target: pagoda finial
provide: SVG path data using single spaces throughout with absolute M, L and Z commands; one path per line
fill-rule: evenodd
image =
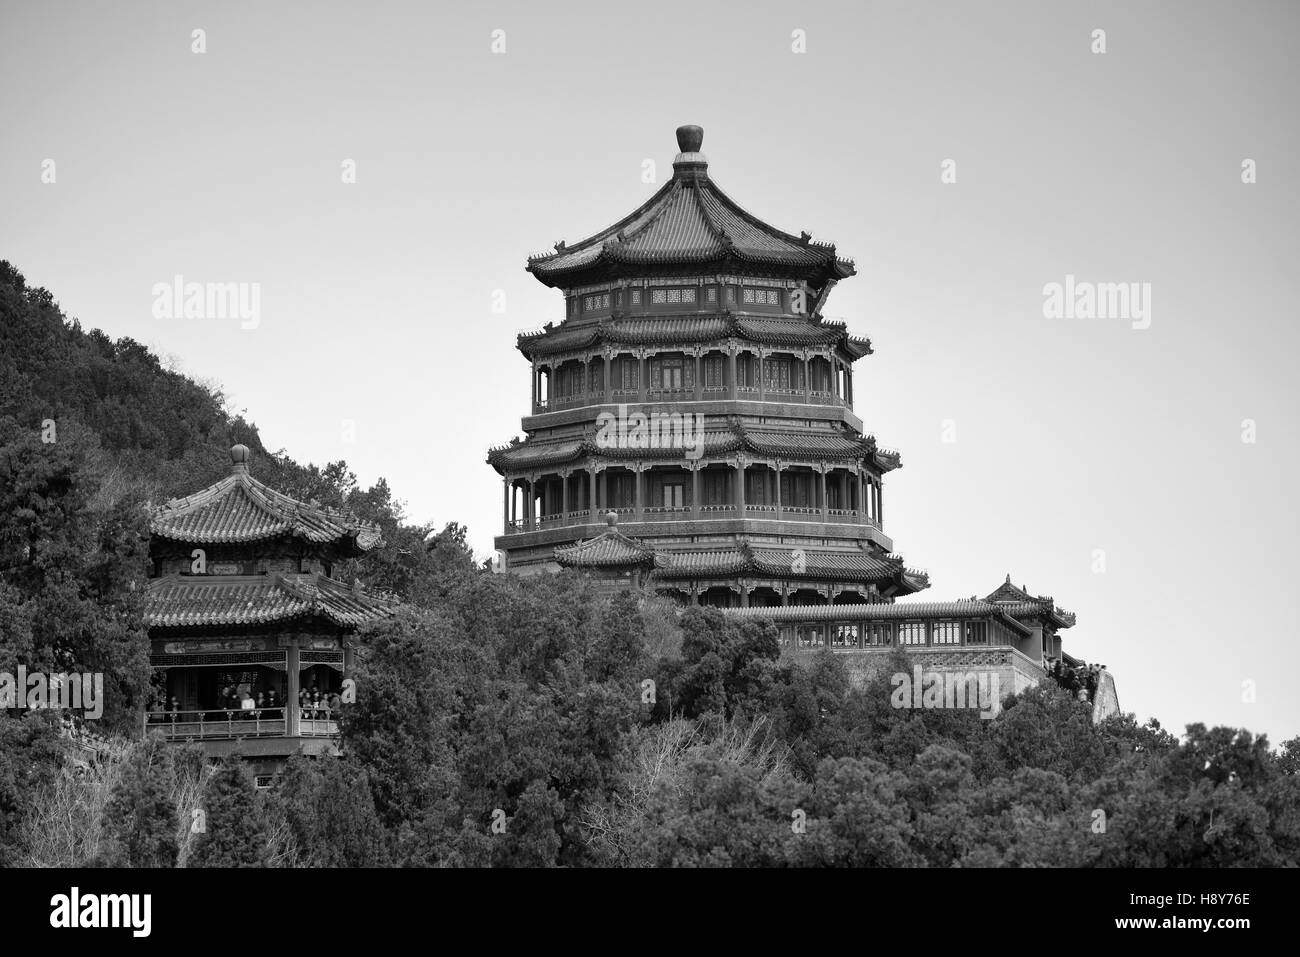
M 677 128 L 676 137 L 680 152 L 675 156 L 673 164 L 676 177 L 687 182 L 707 178 L 707 159 L 701 151 L 704 132 L 699 125 L 684 125 Z
M 611 528 L 615 528 L 618 523 L 618 513 L 611 509 L 606 516 L 607 525 Z
M 231 447 L 230 452 L 232 464 L 232 471 L 236 473 L 247 473 L 250 454 L 248 447 L 242 444 L 236 444 Z
M 695 125 L 684 125 L 677 128 L 676 137 L 680 153 L 696 153 L 701 150 L 704 132 L 702 127 Z

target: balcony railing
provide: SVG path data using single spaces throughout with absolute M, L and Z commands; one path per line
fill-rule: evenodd
M 747 502 L 744 507 L 747 517 L 755 519 L 777 519 L 798 522 L 824 522 L 839 525 L 859 525 L 882 529 L 880 520 L 862 514 L 857 509 L 823 508 L 812 506 L 781 505 Z M 569 512 L 543 515 L 535 520 L 530 527 L 525 519 L 512 520 L 506 523 L 506 534 L 512 534 L 590 524 L 594 516 L 602 520 L 606 512 L 615 511 L 623 521 L 635 521 L 637 510 L 632 506 L 602 507 L 598 509 L 576 509 Z M 678 520 L 690 517 L 697 512 L 691 505 L 670 507 L 658 506 L 642 506 L 640 520 L 648 522 Z M 698 507 L 699 516 L 705 520 L 737 515 L 738 509 L 734 503 L 703 504 Z
M 145 714 L 145 731 L 159 731 L 169 740 L 226 740 L 251 737 L 282 737 L 288 734 L 286 708 L 262 708 L 249 710 L 150 711 Z M 333 736 L 338 734 L 337 722 L 328 708 L 300 709 L 299 734 L 303 736 Z
M 612 388 L 536 400 L 533 406 L 533 414 L 538 415 L 562 410 L 608 403 L 619 403 L 640 399 L 641 393 L 638 388 Z M 736 399 L 757 402 L 761 393 L 767 401 L 782 401 L 837 406 L 852 409 L 852 404 L 831 392 L 798 388 L 767 388 L 760 390 L 759 386 L 738 386 L 735 391 Z M 659 389 L 650 388 L 645 391 L 645 402 L 688 402 L 696 400 L 695 388 Z M 731 386 L 704 386 L 700 393 L 703 399 L 711 401 L 725 400 L 731 397 Z

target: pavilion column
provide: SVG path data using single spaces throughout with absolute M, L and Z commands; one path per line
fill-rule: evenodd
M 287 681 L 285 706 L 286 726 L 286 734 L 291 737 L 300 736 L 299 690 L 300 692 L 300 650 L 295 644 L 287 648 L 286 667 L 286 677 Z
M 744 518 L 745 512 L 745 491 L 744 487 L 745 477 L 745 468 L 743 460 L 738 460 L 736 471 L 736 509 L 738 518 Z
M 589 520 L 595 520 L 597 512 L 596 483 L 597 481 L 595 469 L 588 469 L 588 498 Z
M 805 402 L 811 404 L 811 370 L 810 359 L 806 354 L 803 359 L 803 381 L 805 397 Z
M 639 356 L 638 361 L 638 392 L 639 400 L 644 403 L 647 396 L 647 358 L 643 351 Z
M 845 370 L 846 398 L 847 405 L 851 410 L 853 407 L 853 380 L 851 367 L 846 365 Z
M 642 522 L 642 464 L 639 462 L 635 464 L 633 471 L 634 483 L 634 509 L 635 521 Z
M 856 508 L 858 512 L 859 521 L 866 517 L 865 494 L 866 487 L 864 474 L 860 470 L 857 474 L 857 491 Z
M 782 583 L 781 592 L 781 607 L 788 607 L 789 603 L 789 583 Z
M 693 465 L 691 470 L 692 472 L 692 497 L 691 501 L 692 511 L 692 518 L 697 521 L 700 519 L 701 512 L 700 511 L 701 504 L 700 499 L 700 470 L 698 465 Z
M 569 473 L 561 473 L 560 477 L 561 487 L 561 520 L 563 524 L 567 524 L 569 507 L 568 496 L 568 485 Z
M 609 505 L 607 475 L 606 471 L 602 469 L 599 473 L 597 483 L 598 499 L 602 507 L 608 509 Z
M 879 525 L 883 530 L 883 484 L 878 482 L 876 486 L 877 493 L 876 502 L 876 518 Z
M 740 607 L 745 608 L 749 607 L 749 583 L 744 580 L 740 580 L 738 583 L 740 591 Z
M 730 376 L 729 383 L 729 395 L 730 399 L 735 400 L 738 396 L 737 373 L 737 354 L 734 348 L 729 352 L 729 372 Z
M 775 495 L 776 513 L 778 520 L 783 519 L 783 505 L 781 491 L 781 464 L 778 459 L 775 463 Z
M 824 466 L 818 471 L 819 479 L 820 503 L 823 523 L 829 521 L 827 497 L 826 472 Z
M 761 347 L 758 351 L 758 368 L 759 398 L 760 401 L 765 401 L 765 351 Z
M 504 530 L 507 534 L 512 530 L 510 521 L 511 487 L 511 483 L 509 477 L 503 477 L 503 516 Z
M 534 414 L 538 411 L 539 390 L 539 372 L 537 364 L 534 362 L 532 366 L 531 385 L 531 408 Z
M 525 499 L 524 503 L 525 509 L 525 526 L 526 530 L 532 530 L 534 526 L 535 494 L 535 489 L 534 480 L 530 478 L 525 480 Z

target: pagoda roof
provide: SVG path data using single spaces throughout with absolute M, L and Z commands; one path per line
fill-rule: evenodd
M 873 353 L 869 339 L 850 336 L 844 323 L 823 320 L 819 317 L 757 316 L 724 310 L 713 314 L 690 313 L 630 317 L 622 313 L 597 322 L 581 319 L 569 320 L 536 332 L 519 334 L 516 345 L 529 360 L 608 345 L 660 345 L 718 343 L 731 339 L 794 348 L 839 345 L 852 360 Z
M 884 473 L 902 466 L 899 453 L 878 448 L 874 437 L 829 430 L 754 428 L 737 422 L 705 433 L 702 456 L 709 457 L 744 451 L 759 455 L 790 459 L 848 461 L 868 459 Z M 487 460 L 498 472 L 563 464 L 592 456 L 607 459 L 686 459 L 686 448 L 643 448 L 603 445 L 598 442 L 599 432 L 593 428 L 582 435 L 560 439 L 531 437 L 490 451 Z
M 337 543 L 354 553 L 361 553 L 383 543 L 379 526 L 361 520 L 349 511 L 301 502 L 274 490 L 252 477 L 247 470 L 248 450 L 242 444 L 232 447 L 232 473 L 211 486 L 186 497 L 173 499 L 151 512 L 150 527 L 151 534 L 181 542 L 199 544 L 252 542 L 290 536 L 315 544 Z
M 554 551 L 556 561 L 563 566 L 577 568 L 604 568 L 617 567 L 652 566 L 655 561 L 655 553 L 653 548 L 638 540 L 625 535 L 617 529 L 617 513 L 610 513 L 613 517 L 609 520 L 609 527 L 599 535 L 568 546 L 557 546 Z
M 737 547 L 700 551 L 655 551 L 656 577 L 668 580 L 747 575 L 874 584 L 893 584 L 900 594 L 909 594 L 927 587 L 929 583 L 923 574 L 908 570 L 897 556 L 876 554 L 869 551 L 819 551 L 804 547 L 797 572 L 794 550 L 787 548 L 769 548 L 743 541 Z
M 676 131 L 680 152 L 674 161 L 672 178 L 640 207 L 599 232 L 571 246 L 559 242 L 553 252 L 529 258 L 527 269 L 551 287 L 572 287 L 604 278 L 722 272 L 806 280 L 814 287 L 855 274 L 853 263 L 838 258 L 834 245 L 814 242 L 807 232 L 795 236 L 763 222 L 730 199 L 709 177 L 707 160 L 701 152 L 703 129 L 686 125 Z
M 151 628 L 184 628 L 214 626 L 255 626 L 313 617 L 323 618 L 340 627 L 351 628 L 383 619 L 394 612 L 396 604 L 393 600 L 369 594 L 317 573 L 290 575 L 283 574 L 240 576 L 167 576 L 149 581 L 145 604 L 145 622 Z
M 1055 605 L 1054 600 L 1051 596 L 1033 596 L 1024 587 L 1012 584 L 1009 572 L 1004 582 L 983 600 L 1001 605 L 1011 615 L 1018 619 L 1037 618 L 1053 624 L 1056 628 L 1068 628 L 1074 626 L 1077 621 L 1076 615 Z
M 802 606 L 728 608 L 722 610 L 724 614 L 744 619 L 767 618 L 777 622 L 792 621 L 860 620 L 867 621 L 888 621 L 938 618 L 963 620 L 991 618 L 1004 624 L 1023 635 L 1031 634 L 1031 629 L 1006 613 L 1005 609 L 994 603 L 976 600 L 918 601 L 838 604 Z

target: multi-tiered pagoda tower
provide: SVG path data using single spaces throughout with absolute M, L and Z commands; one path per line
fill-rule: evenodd
M 517 340 L 532 369 L 532 409 L 522 422 L 527 438 L 492 450 L 487 461 L 503 476 L 505 530 L 496 542 L 508 570 L 527 573 L 567 566 L 596 569 L 614 580 L 645 580 L 683 600 L 735 608 L 875 602 L 926 588 L 925 575 L 907 569 L 883 529 L 883 477 L 901 464 L 897 453 L 880 449 L 854 411 L 854 363 L 872 353 L 870 343 L 821 316 L 832 287 L 856 271 L 831 245 L 783 232 L 752 216 L 724 194 L 710 176 L 699 126 L 680 127 L 672 178 L 640 208 L 590 238 L 529 260 L 528 271 L 565 295 L 565 318 Z

